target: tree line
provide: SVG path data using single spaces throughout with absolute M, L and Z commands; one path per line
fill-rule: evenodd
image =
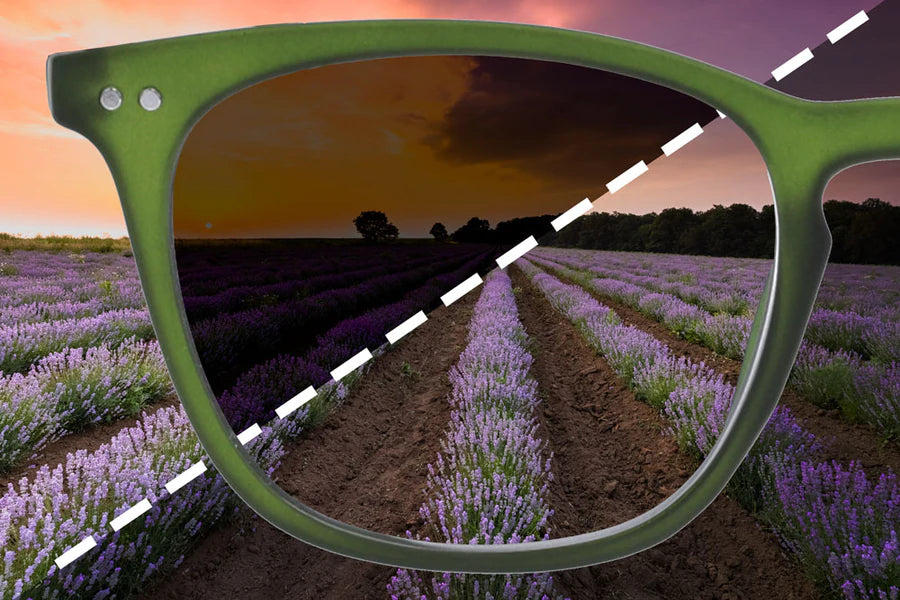
M 774 207 L 767 204 L 758 211 L 747 204 L 733 204 L 729 206 L 715 205 L 707 211 L 696 211 L 686 208 L 673 208 L 643 215 L 619 213 L 593 213 L 584 216 L 557 233 L 551 232 L 541 239 L 541 244 L 577 248 L 756 258 L 773 258 L 776 229 Z M 900 264 L 900 208 L 876 198 L 870 198 L 862 203 L 834 200 L 824 202 L 824 212 L 833 240 L 830 262 L 872 264 Z
M 556 214 L 517 218 L 500 222 L 492 229 L 488 220 L 474 216 L 451 234 L 440 221 L 431 226 L 430 234 L 439 242 L 514 244 L 532 234 L 544 245 L 587 249 L 758 258 L 772 258 L 774 254 L 776 224 L 773 205 L 764 205 L 760 211 L 746 204 L 737 203 L 728 206 L 716 205 L 704 212 L 685 208 L 669 208 L 657 213 L 638 215 L 626 213 L 591 213 L 576 220 L 559 232 L 553 230 L 551 223 Z M 870 198 L 861 203 L 833 200 L 824 202 L 824 213 L 833 238 L 830 260 L 834 262 L 900 265 L 900 208 L 876 198 Z M 376 242 L 395 239 L 399 233 L 382 212 L 365 211 L 354 222 L 365 239 Z

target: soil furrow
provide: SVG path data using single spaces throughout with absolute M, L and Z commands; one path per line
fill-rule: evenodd
M 689 458 L 679 452 L 674 438 L 661 434 L 666 425 L 659 413 L 637 399 L 608 366 L 583 340 L 573 325 L 560 315 L 516 267 L 510 271 L 516 288 L 521 320 L 533 343 L 534 370 L 542 395 L 541 436 L 554 454 L 550 503 L 555 512 L 551 525 L 553 538 L 578 534 L 620 523 L 656 506 L 687 479 L 693 466 Z M 773 534 L 763 531 L 754 519 L 732 499 L 722 495 L 688 527 L 655 548 L 616 562 L 556 574 L 561 590 L 574 599 L 603 598 L 715 599 L 726 598 L 816 598 L 813 587 L 780 548 Z
M 825 451 L 827 460 L 837 460 L 845 464 L 855 459 L 870 475 L 876 475 L 889 467 L 895 472 L 900 472 L 900 445 L 887 441 L 871 426 L 863 423 L 851 424 L 844 420 L 838 410 L 826 410 L 818 408 L 787 386 L 780 400 L 780 404 L 789 408 L 805 427 L 827 446 Z M 663 324 L 646 315 L 613 299 L 585 288 L 593 297 L 613 310 L 620 316 L 623 322 L 647 332 L 667 344 L 675 355 L 684 355 L 695 361 L 703 361 L 717 372 L 722 374 L 729 383 L 735 384 L 741 367 L 741 361 L 721 356 L 709 349 L 677 337 Z M 569 284 L 578 285 L 558 273 L 552 274 Z
M 447 397 L 451 389 L 447 375 L 465 345 L 469 319 L 478 294 L 472 294 L 449 307 L 432 311 L 429 321 L 376 361 L 340 407 L 289 449 L 274 477 L 284 489 L 314 509 L 339 520 L 382 533 L 400 535 L 420 525 L 418 510 L 422 501 L 428 463 L 435 460 L 450 413 Z M 269 600 L 273 598 L 312 599 L 386 598 L 386 585 L 396 569 L 346 558 L 303 544 L 257 518 L 255 530 L 242 533 L 236 524 L 217 529 L 190 554 L 176 571 L 141 598 L 236 598 Z

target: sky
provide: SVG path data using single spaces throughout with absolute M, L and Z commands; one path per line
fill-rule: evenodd
M 596 195 L 605 183 L 636 162 L 659 152 L 659 147 L 684 129 L 684 124 L 716 118 L 716 110 L 688 96 L 657 85 L 603 71 L 559 63 L 498 57 L 424 56 L 352 62 L 301 71 L 263 82 L 225 100 L 204 116 L 189 135 L 180 158 L 173 191 L 175 237 L 358 237 L 352 219 L 365 210 L 383 210 L 404 237 L 426 237 L 434 222 L 442 222 L 451 233 L 475 216 L 493 224 L 510 218 L 560 213 L 582 198 Z
M 19 1 L 0 8 L 0 75 L 5 83 L 0 105 L 0 230 L 29 235 L 38 233 L 124 235 L 124 225 L 114 185 L 100 155 L 87 140 L 54 124 L 47 108 L 43 63 L 49 53 L 259 24 L 381 18 L 460 18 L 520 22 L 573 28 L 632 39 L 701 59 L 758 81 L 769 80 L 771 70 L 807 46 L 813 49 L 825 40 L 824 34 L 860 10 L 870 10 L 879 3 L 871 0 L 800 0 L 788 3 L 780 0 L 707 1 L 591 0 L 549 3 L 539 0 L 483 2 L 440 0 L 375 0 L 364 3 L 336 0 L 311 1 L 195 2 L 168 0 L 137 2 L 133 0 Z M 662 173 L 662 161 L 686 163 L 705 146 L 716 147 L 715 129 L 722 129 L 718 152 L 710 151 L 706 156 L 721 159 L 729 125 L 724 121 L 711 123 L 703 135 L 671 158 L 662 159 L 632 185 L 607 199 L 610 207 L 653 183 L 650 177 Z M 829 189 L 856 201 L 896 188 L 896 170 L 865 166 L 867 175 L 840 187 L 838 178 Z M 636 213 L 653 204 L 653 197 L 647 194 L 628 204 Z M 856 62 L 847 68 L 871 82 L 872 63 L 862 70 Z M 854 33 L 863 35 L 867 23 Z M 693 177 L 684 167 L 677 172 Z

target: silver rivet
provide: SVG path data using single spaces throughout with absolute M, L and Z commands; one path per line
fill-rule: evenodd
M 162 105 L 162 97 L 160 91 L 152 87 L 147 87 L 142 90 L 139 97 L 139 102 L 142 107 L 143 108 L 148 111 L 155 111 Z
M 109 86 L 102 90 L 100 96 L 100 103 L 103 108 L 109 111 L 113 111 L 119 108 L 123 102 L 123 96 L 119 89 L 113 86 Z

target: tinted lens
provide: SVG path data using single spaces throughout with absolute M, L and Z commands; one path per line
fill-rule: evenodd
M 275 475 L 285 490 L 328 515 L 377 531 L 455 542 L 495 542 L 568 536 L 613 525 L 651 509 L 683 483 L 711 446 L 724 419 L 774 245 L 775 222 L 766 168 L 747 136 L 710 106 L 672 90 L 607 72 L 551 62 L 493 57 L 408 57 L 332 65 L 274 78 L 229 97 L 203 117 L 186 140 L 174 183 L 174 222 L 178 268 L 184 304 L 204 372 L 236 432 L 270 424 L 285 446 L 248 443 L 263 464 L 282 463 Z M 746 511 L 737 525 L 710 528 L 711 551 L 695 541 L 676 552 L 715 555 L 737 551 L 732 539 L 761 535 Z M 762 492 L 759 474 L 747 471 L 745 506 L 751 510 Z

